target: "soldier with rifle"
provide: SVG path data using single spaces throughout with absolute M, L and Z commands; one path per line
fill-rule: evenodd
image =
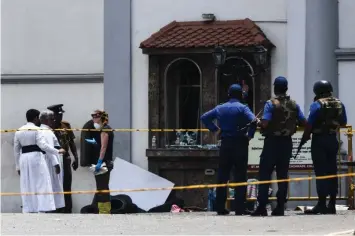
M 305 125 L 306 121 L 305 117 L 298 104 L 293 100 L 286 93 L 288 89 L 288 80 L 284 77 L 277 77 L 274 82 L 274 92 L 276 96 L 266 102 L 262 119 L 259 124 L 261 128 L 261 132 L 265 138 L 262 153 L 260 157 L 259 174 L 259 181 L 269 181 L 274 168 L 276 167 L 277 179 L 287 179 L 288 175 L 289 165 L 292 154 L 293 147 L 292 136 L 297 130 L 297 124 Z M 268 202 L 268 198 L 269 184 L 260 184 L 259 187 L 257 200 L 259 204 L 256 210 L 250 215 L 255 216 L 267 216 L 266 206 Z M 273 216 L 284 216 L 284 206 L 287 198 L 288 182 L 278 182 L 277 202 L 277 206 L 272 213 Z
M 346 109 L 343 103 L 332 95 L 333 89 L 330 82 L 322 80 L 315 83 L 313 89 L 316 96 L 310 107 L 310 111 L 307 124 L 299 147 L 298 152 L 305 143 L 310 139 L 312 133 L 311 152 L 315 174 L 317 177 L 337 174 L 337 155 L 339 147 L 339 143 L 337 137 L 337 133 L 340 126 L 346 125 L 347 121 Z M 313 209 L 305 211 L 305 214 L 336 214 L 336 210 L 335 206 L 336 202 L 336 197 L 338 189 L 338 178 L 330 178 L 328 179 L 317 179 L 316 182 L 318 198 L 318 203 Z M 326 203 L 326 199 L 328 195 L 331 196 L 327 207 Z

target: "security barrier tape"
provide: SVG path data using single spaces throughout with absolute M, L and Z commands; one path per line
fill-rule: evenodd
M 75 191 L 65 192 L 47 192 L 41 193 L 31 192 L 27 193 L 5 192 L 1 192 L 0 196 L 11 196 L 34 195 L 39 195 L 62 194 L 83 194 L 106 193 L 128 192 L 151 191 L 174 190 L 197 189 L 211 188 L 224 187 L 235 187 L 240 186 L 255 185 L 271 183 L 288 182 L 295 182 L 316 179 L 324 179 L 344 177 L 355 176 L 355 173 L 349 173 L 345 174 L 341 174 L 324 176 L 313 177 L 309 177 L 291 178 L 279 180 L 262 181 L 250 182 L 233 183 L 221 184 L 209 184 L 199 185 L 179 186 L 175 187 L 157 188 L 146 188 L 132 189 L 110 190 L 100 190 L 102 191 L 94 190 Z
M 20 131 L 36 131 L 40 130 L 49 131 L 78 131 L 95 132 L 99 132 L 103 131 L 110 132 L 108 131 L 117 132 L 209 132 L 209 130 L 207 129 L 84 129 L 80 128 L 62 129 L 43 129 L 39 128 L 37 129 L 8 129 L 0 130 L 1 133 L 10 133 Z M 341 133 L 347 133 L 350 131 L 346 130 L 340 130 Z M 353 132 L 354 134 L 355 130 L 352 130 L 352 134 Z
M 209 130 L 207 129 L 81 129 L 77 128 L 65 129 L 43 129 L 40 128 L 36 129 L 10 129 L 0 130 L 1 133 L 8 133 L 20 131 L 36 131 L 40 130 L 51 131 L 79 131 L 98 132 L 104 131 L 108 132 L 110 131 L 117 132 L 150 132 L 148 131 L 155 132 L 204 132 L 209 132 Z

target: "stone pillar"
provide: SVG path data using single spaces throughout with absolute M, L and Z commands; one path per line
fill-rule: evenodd
M 109 113 L 110 125 L 114 128 L 118 128 L 127 129 L 131 128 L 131 0 L 104 0 L 104 109 Z M 114 156 L 131 162 L 131 132 L 115 132 L 114 151 Z
M 310 105 L 313 101 L 314 96 L 313 91 L 313 83 L 319 80 L 327 80 L 331 82 L 333 86 L 335 96 L 338 96 L 338 70 L 336 57 L 334 53 L 338 45 L 338 0 L 306 0 L 306 39 L 305 74 L 305 101 L 306 111 L 308 112 Z
M 302 110 L 303 110 L 305 102 L 305 64 L 306 42 L 306 0 L 288 0 L 287 7 L 287 71 L 287 75 L 289 86 L 288 92 L 293 99 L 299 104 Z
M 332 83 L 336 96 L 338 91 L 338 84 L 337 63 L 334 51 L 337 47 L 338 41 L 338 9 L 337 0 L 288 0 L 287 22 L 288 64 L 289 91 L 291 96 L 304 108 L 304 112 L 307 117 L 310 105 L 313 101 L 314 96 L 313 89 L 313 84 L 319 80 L 328 80 Z M 289 187 L 291 196 L 307 196 L 309 188 L 307 180 L 298 184 L 290 183 Z M 288 208 L 293 208 L 300 204 L 311 205 L 315 203 L 311 201 L 302 202 L 296 201 L 291 201 L 287 203 Z M 304 177 L 304 173 L 297 173 L 290 171 L 290 178 Z M 314 181 L 310 187 L 312 188 L 311 192 L 316 193 Z M 274 190 L 277 188 L 273 185 Z

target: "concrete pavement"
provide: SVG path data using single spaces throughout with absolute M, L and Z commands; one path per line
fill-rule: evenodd
M 286 217 L 271 217 L 255 218 L 248 216 L 217 216 L 213 213 L 181 213 L 118 215 L 49 214 L 2 214 L 1 225 L 1 235 L 12 234 L 31 235 L 35 234 L 58 235 L 81 234 L 92 235 L 147 234 L 206 234 L 211 235 L 218 234 L 279 235 L 337 235 L 338 232 L 342 236 L 348 236 L 352 235 L 350 231 L 355 229 L 355 211 L 342 211 L 335 215 L 322 215 L 314 216 L 302 215 L 302 213 L 288 211 Z

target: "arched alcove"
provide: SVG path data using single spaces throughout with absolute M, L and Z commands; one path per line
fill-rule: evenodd
M 201 90 L 202 74 L 199 65 L 191 59 L 187 58 L 177 58 L 168 64 L 164 73 L 164 84 L 165 110 L 164 110 L 166 119 L 165 128 L 168 129 L 200 129 L 201 101 Z M 175 132 L 166 132 L 165 137 L 166 140 L 165 144 L 174 145 L 177 138 Z M 194 136 L 196 140 L 196 144 L 200 144 L 201 136 L 199 131 Z M 194 132 L 189 132 L 190 136 Z
M 255 111 L 255 105 L 256 101 L 255 96 L 255 83 L 254 78 L 255 74 L 252 66 L 247 60 L 242 57 L 232 56 L 227 58 L 225 64 L 215 73 L 219 73 L 219 76 L 216 76 L 217 82 L 216 80 L 217 99 L 218 103 L 223 103 L 228 101 L 228 89 L 230 85 L 235 84 L 239 84 L 243 87 L 245 84 L 248 88 L 248 96 L 244 101 L 254 113 Z

